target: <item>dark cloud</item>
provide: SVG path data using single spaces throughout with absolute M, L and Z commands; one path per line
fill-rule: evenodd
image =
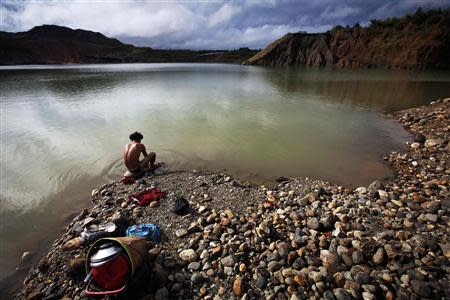
M 48 1 L 26 1 L 22 2 L 3 0 L 1 5 L 2 31 L 23 31 L 42 24 L 54 24 L 102 32 L 106 35 L 118 38 L 125 42 L 157 48 L 222 49 L 230 49 L 242 47 L 261 48 L 288 32 L 306 31 L 311 32 L 321 32 L 329 29 L 336 25 L 368 24 L 371 19 L 380 19 L 412 13 L 419 7 L 426 9 L 437 7 L 450 7 L 450 0 L 406 0 L 402 1 L 380 0 L 344 0 L 340 1 L 318 0 L 268 0 L 224 1 L 105 1 L 66 1 L 62 2 Z

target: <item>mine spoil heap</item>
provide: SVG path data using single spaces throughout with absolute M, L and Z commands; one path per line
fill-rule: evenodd
M 358 24 L 352 27 L 337 26 L 325 33 L 310 33 L 300 32 L 287 34 L 272 43 L 255 55 L 247 60 L 244 64 L 273 66 L 331 66 L 341 68 L 370 68 L 374 67 L 391 68 L 411 68 L 416 69 L 431 68 L 450 69 L 450 9 L 442 10 L 432 10 L 425 12 L 419 9 L 414 15 L 407 15 L 401 18 L 389 18 L 385 20 L 372 20 L 369 27 L 362 27 Z

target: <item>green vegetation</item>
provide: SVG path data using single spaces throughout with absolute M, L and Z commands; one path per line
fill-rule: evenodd
M 383 20 L 371 19 L 368 28 L 375 30 L 382 30 L 387 28 L 397 30 L 395 31 L 400 31 L 409 26 L 414 26 L 413 30 L 419 30 L 438 24 L 444 26 L 450 26 L 450 8 L 444 9 L 433 9 L 425 11 L 421 8 L 418 8 L 414 14 L 408 14 L 402 17 L 391 17 Z M 330 33 L 334 33 L 341 31 L 352 29 L 361 28 L 360 22 L 356 22 L 353 27 L 338 25 L 334 26 L 331 30 L 327 31 Z
M 400 18 L 394 17 L 383 20 L 375 20 L 377 19 L 370 20 L 371 24 L 370 24 L 369 28 L 375 29 L 392 28 L 396 30 L 401 30 L 405 28 L 411 24 L 416 29 L 420 29 L 424 27 L 428 27 L 436 24 L 440 24 L 448 26 L 450 23 L 450 9 L 432 9 L 425 12 L 422 8 L 418 8 L 414 14 L 408 14 Z

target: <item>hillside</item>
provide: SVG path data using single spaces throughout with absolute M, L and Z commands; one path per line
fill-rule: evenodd
M 370 27 L 362 27 L 358 24 L 352 27 L 337 26 L 332 30 L 325 33 L 310 34 L 301 32 L 287 34 L 274 42 L 245 62 L 247 64 L 277 66 L 283 65 L 322 66 L 333 66 L 345 68 L 377 67 L 400 68 L 439 68 L 446 69 L 450 68 L 450 9 L 442 10 L 432 10 L 424 12 L 420 9 L 413 15 L 407 15 L 401 18 L 392 18 L 382 21 L 372 19 Z
M 35 64 L 59 64 L 82 63 L 123 63 L 146 62 L 215 62 L 240 63 L 254 55 L 257 51 L 246 48 L 232 51 L 214 51 L 168 50 L 154 49 L 147 47 L 137 47 L 123 43 L 116 39 L 109 38 L 100 33 L 78 29 L 74 30 L 69 28 L 53 25 L 45 25 L 35 27 L 26 32 L 11 33 L 7 32 L 0 32 L 0 65 Z

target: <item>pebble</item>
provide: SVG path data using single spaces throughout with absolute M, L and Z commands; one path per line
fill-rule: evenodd
M 188 235 L 188 231 L 186 229 L 182 228 L 181 229 L 177 229 L 175 232 L 175 235 L 179 238 L 184 237 Z
M 310 218 L 309 220 L 308 218 L 307 224 L 308 228 L 315 230 L 319 230 L 321 224 L 319 222 L 317 218 Z
M 198 257 L 196 251 L 192 249 L 185 249 L 187 250 L 182 250 L 179 255 L 179 256 L 183 261 L 190 262 L 195 261 L 197 258 Z
M 164 287 L 159 289 L 155 292 L 154 299 L 157 300 L 162 300 L 169 299 L 169 292 L 166 287 Z
M 264 289 L 266 287 L 267 283 L 267 279 L 265 277 L 261 276 L 259 276 L 256 281 L 256 286 L 260 289 Z
M 430 147 L 434 147 L 442 144 L 443 142 L 443 140 L 439 139 L 427 139 L 425 142 L 424 146 L 428 148 Z
M 198 262 L 191 262 L 187 267 L 188 270 L 192 270 L 197 271 L 199 268 L 200 270 L 200 263 Z
M 221 259 L 222 266 L 223 265 L 229 267 L 230 267 L 234 266 L 235 262 L 235 260 L 233 256 L 232 255 L 228 255 L 230 256 L 227 256 Z
M 428 298 L 431 294 L 431 290 L 426 282 L 425 282 L 421 280 L 411 280 L 410 283 L 412 290 L 420 297 Z
M 381 248 L 379 248 L 373 256 L 373 260 L 375 264 L 381 264 L 383 262 L 384 258 L 384 250 Z
M 149 206 L 153 208 L 159 206 L 159 202 L 157 201 L 153 201 L 151 202 L 150 202 Z
M 203 283 L 206 279 L 202 274 L 197 272 L 198 273 L 194 273 L 191 277 L 191 282 L 194 284 L 198 284 Z
M 269 272 L 273 273 L 274 272 L 279 270 L 280 268 L 281 270 L 282 265 L 277 261 L 272 261 L 268 263 L 268 268 Z
M 354 263 L 355 264 L 357 265 L 363 263 L 364 261 L 364 257 L 362 252 L 358 250 L 357 250 L 352 253 L 352 259 Z
M 243 281 L 242 277 L 238 276 L 234 281 L 232 289 L 235 296 L 241 296 L 243 292 Z

